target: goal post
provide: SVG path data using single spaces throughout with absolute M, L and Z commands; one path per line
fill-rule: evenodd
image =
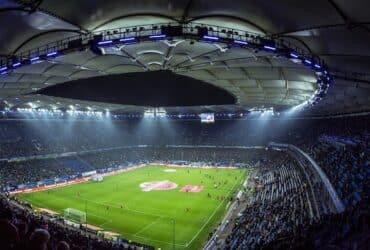
M 68 208 L 64 209 L 64 219 L 70 221 L 81 224 L 85 224 L 86 222 L 86 213 L 77 209 L 71 208 Z
M 103 181 L 103 176 L 99 174 L 95 174 L 91 176 L 91 180 L 94 181 L 99 182 Z

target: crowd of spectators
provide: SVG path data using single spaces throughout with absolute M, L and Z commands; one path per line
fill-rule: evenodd
M 254 190 L 250 195 L 247 207 L 245 208 L 240 217 L 236 219 L 235 225 L 231 233 L 227 239 L 225 248 L 230 249 L 260 249 L 282 235 L 289 234 L 293 232 L 302 225 L 314 220 L 311 202 L 306 194 L 308 186 L 304 177 L 296 166 L 297 162 L 281 153 L 280 158 L 274 158 L 264 161 L 261 167 L 258 168 L 257 173 L 253 180 L 249 180 L 254 183 Z
M 213 124 L 202 124 L 198 121 L 166 121 L 165 127 L 162 121 L 150 120 L 150 126 L 143 125 L 141 121 L 85 121 L 51 120 L 1 121 L 0 132 L 0 159 L 29 156 L 82 151 L 120 146 L 135 145 L 215 145 L 248 146 L 265 145 L 272 141 L 290 143 L 296 145 L 314 145 L 321 135 L 340 136 L 358 141 L 355 138 L 364 134 L 369 134 L 370 116 L 352 117 L 326 119 L 288 120 L 283 121 L 273 120 L 261 121 L 257 119 L 232 121 L 217 121 Z
M 1 121 L 0 132 L 0 159 L 6 159 L 20 157 L 26 157 L 38 155 L 59 154 L 69 152 L 79 152 L 87 150 L 91 150 L 132 144 L 133 143 L 141 144 L 141 135 L 129 132 L 127 124 L 117 123 L 117 129 L 108 129 L 105 123 L 95 123 L 92 121 L 70 121 L 70 125 L 68 121 L 40 121 L 31 120 L 29 121 Z
M 283 250 L 288 249 L 317 249 L 321 250 L 332 249 L 339 250 L 346 249 L 350 250 L 357 249 L 369 249 L 370 244 L 369 223 L 370 218 L 369 207 L 369 197 L 364 197 L 364 198 L 354 206 L 351 205 L 347 206 L 345 211 L 341 213 L 333 213 L 324 215 L 312 222 L 304 224 L 299 227 L 295 231 L 288 234 L 282 235 L 263 248 L 265 249 Z
M 51 159 L 44 159 L 40 160 L 36 159 L 34 160 L 20 161 L 8 162 L 4 161 L 0 162 L 0 181 L 2 186 L 12 186 L 20 184 L 24 184 L 32 182 L 37 182 L 46 179 L 54 178 L 68 175 L 72 175 L 76 173 L 72 167 L 64 166 L 57 160 L 53 158 Z
M 33 213 L 31 209 L 17 201 L 4 195 L 0 195 L 0 248 L 3 250 L 9 250 L 13 249 L 18 250 L 94 250 L 122 250 L 126 249 L 135 250 L 153 249 L 152 247 L 126 241 L 122 239 L 118 242 L 109 240 L 66 225 L 60 220 L 47 218 L 47 216 Z
M 359 202 L 366 192 L 369 192 L 370 180 L 370 135 L 364 134 L 360 134 L 355 138 L 337 137 L 327 137 L 321 138 L 313 145 L 308 148 L 308 152 L 310 153 L 327 175 L 336 189 L 338 194 L 345 206 L 354 205 Z
M 254 179 L 256 188 L 252 195 L 247 207 L 237 222 L 232 233 L 228 238 L 226 247 L 232 249 L 282 249 L 293 248 L 302 249 L 306 247 L 321 248 L 327 244 L 344 246 L 356 244 L 363 246 L 368 238 L 362 237 L 360 241 L 356 240 L 356 231 L 369 232 L 363 222 L 369 215 L 363 212 L 368 209 L 370 157 L 370 117 L 347 117 L 332 119 L 309 120 L 288 126 L 265 124 L 263 129 L 257 122 L 227 121 L 205 125 L 194 122 L 173 122 L 170 127 L 156 124 L 146 127 L 136 123 L 117 122 L 117 124 L 94 123 L 83 121 L 69 124 L 65 122 L 11 121 L 0 122 L 0 186 L 13 186 L 58 177 L 78 175 L 85 171 L 96 170 L 144 161 L 151 162 L 195 162 L 207 165 L 213 164 L 226 165 L 255 166 L 258 170 L 258 179 Z M 7 236 L 0 239 L 0 244 L 18 249 L 66 249 L 66 245 L 80 249 L 110 249 L 113 243 L 100 239 L 91 239 L 80 232 L 66 227 L 18 208 L 6 197 L 1 197 L 0 220 L 1 234 Z M 314 172 L 304 171 L 306 162 L 302 159 L 277 152 L 251 149 L 195 147 L 190 145 L 243 146 L 265 145 L 271 141 L 294 144 L 301 148 L 313 158 L 327 175 L 345 206 L 345 211 L 338 215 L 333 213 L 322 183 Z M 31 248 L 34 242 L 47 241 L 47 247 Z M 130 149 L 126 146 L 146 144 L 151 147 L 134 146 Z M 7 230 L 17 231 L 17 236 L 11 236 Z M 185 147 L 168 147 L 164 145 L 185 145 Z M 75 152 L 71 155 L 62 155 L 67 152 Z M 310 186 L 314 192 L 307 192 Z M 13 243 L 8 241 L 15 239 Z
M 68 176 L 76 176 L 88 171 L 104 169 L 117 166 L 137 163 L 142 161 L 167 163 L 172 162 L 191 162 L 206 165 L 213 165 L 240 166 L 251 165 L 259 161 L 266 153 L 262 150 L 256 150 L 213 148 L 194 148 L 160 147 L 156 146 L 154 147 L 146 147 L 118 148 L 100 151 L 86 152 L 72 156 L 63 156 L 44 159 L 35 159 L 16 161 L 0 161 L 0 180 L 3 186 L 15 186 L 21 184 L 33 183 L 47 179 L 62 178 Z M 273 155 L 274 151 L 268 154 Z
M 368 249 L 370 245 L 369 223 L 370 219 L 369 192 L 363 194 L 362 199 L 355 203 L 346 204 L 346 209 L 341 213 L 322 213 L 316 217 L 313 211 L 314 201 L 309 198 L 308 191 L 309 186 L 301 170 L 291 163 L 288 165 L 280 163 L 275 159 L 273 164 L 264 163 L 257 171 L 257 178 L 250 180 L 254 186 L 254 191 L 249 197 L 249 203 L 239 218 L 236 219 L 235 224 L 225 243 L 217 249 L 272 249 L 276 250 L 295 249 Z

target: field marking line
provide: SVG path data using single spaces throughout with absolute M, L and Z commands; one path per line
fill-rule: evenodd
M 108 221 L 107 219 L 107 221 L 99 225 L 100 228 L 101 226 L 104 230 L 103 226 L 109 224 L 113 222 L 114 221 L 110 220 Z
M 154 239 L 144 237 L 140 236 L 137 236 L 130 234 L 134 237 L 146 240 L 151 241 L 162 243 L 170 245 L 174 245 L 173 244 L 172 242 L 168 242 Z M 177 243 L 177 245 L 175 242 L 175 246 L 179 246 L 180 247 L 185 248 L 188 246 L 185 244 L 181 244 Z
M 97 215 L 93 213 L 88 213 L 88 215 L 99 218 L 103 219 L 106 221 L 102 224 L 97 226 L 99 226 L 100 227 L 105 224 L 111 223 L 113 222 L 112 220 L 108 220 L 107 218 Z M 40 208 L 42 207 L 46 207 L 45 204 L 44 204 L 40 202 L 31 202 L 34 204 L 41 205 Z M 25 197 L 21 198 L 29 202 L 31 201 L 27 198 L 23 198 Z
M 31 204 L 39 204 L 46 207 L 48 206 L 44 206 L 46 205 L 40 202 L 38 202 L 30 201 L 33 199 L 25 198 L 24 195 L 21 199 L 22 201 L 22 199 L 27 201 Z M 65 197 L 63 196 L 53 196 L 52 198 L 48 197 L 48 201 L 51 202 L 49 201 L 60 200 L 65 200 Z M 34 192 L 32 193 L 36 193 L 38 192 Z
M 124 209 L 128 211 L 139 213 L 143 214 L 148 215 L 159 217 L 167 217 L 165 216 L 164 216 L 158 213 L 151 213 L 138 210 L 134 209 L 130 209 L 128 205 L 125 202 L 123 210 Z M 116 207 L 116 209 L 118 205 L 122 205 L 121 204 L 113 202 L 102 202 L 105 204 L 113 204 L 112 207 Z M 161 211 L 156 211 L 159 212 Z M 168 218 L 170 218 L 169 216 Z
M 102 227 L 104 225 L 108 224 L 113 222 L 113 221 L 101 216 L 97 215 L 93 213 L 87 213 L 87 215 L 91 216 L 98 218 L 100 218 L 104 220 L 105 222 L 97 226 Z M 85 216 L 87 217 L 89 216 Z
M 185 244 L 174 244 L 177 246 L 185 247 L 187 248 L 194 240 L 200 233 L 219 209 L 219 207 L 223 204 L 225 200 L 223 200 L 215 209 L 208 219 L 207 220 L 196 234 L 190 241 Z M 154 214 L 131 209 L 127 208 L 122 208 L 125 210 L 142 214 L 160 217 L 155 220 L 157 220 L 161 217 L 165 217 L 162 215 Z M 131 235 L 135 237 L 144 239 L 150 241 L 158 242 L 172 245 L 173 243 L 147 238 L 141 236 L 130 234 Z M 110 204 L 108 203 L 102 203 L 79 197 L 76 197 L 73 195 L 70 196 L 78 199 L 83 200 L 84 200 L 101 205 Z M 234 183 L 233 188 L 229 190 L 228 195 L 233 191 L 237 183 L 238 182 Z M 53 197 L 56 199 L 61 199 L 65 197 L 63 197 Z M 119 208 L 121 208 L 117 206 L 113 206 L 111 207 Z M 41 203 L 40 203 L 37 203 L 43 206 L 45 205 Z M 30 202 L 36 204 L 38 204 L 35 202 Z M 25 199 L 29 201 L 29 200 L 25 198 L 22 199 Z M 74 184 L 78 184 L 80 183 L 76 183 Z M 190 166 L 185 166 L 188 167 Z M 128 171 L 123 171 L 126 172 Z M 240 177 L 239 180 L 241 179 Z M 110 203 L 113 204 L 115 203 Z
M 173 245 L 173 243 L 171 242 L 162 241 L 153 239 L 152 238 L 148 238 L 141 236 L 137 235 L 137 233 L 135 234 L 123 233 L 130 235 L 134 237 L 143 239 L 148 241 L 152 241 L 166 244 L 171 245 Z M 148 213 L 147 213 L 140 211 L 129 209 L 123 209 L 125 210 L 143 214 L 148 215 L 159 217 L 155 220 L 157 220 L 161 218 L 166 218 L 165 216 Z M 109 203 L 102 203 L 87 199 L 80 197 L 75 197 L 74 195 L 71 197 L 74 197 L 81 200 L 86 200 L 86 201 L 101 205 L 105 205 L 108 204 L 109 206 Z M 188 247 L 187 246 L 186 244 L 181 244 L 175 243 L 175 245 L 184 248 Z M 109 222 L 107 219 L 106 222 L 101 225 L 110 223 L 113 221 Z M 119 206 L 118 206 L 113 206 L 111 207 L 120 208 Z M 103 218 L 102 216 L 101 218 Z M 89 212 L 88 213 L 89 215 Z
M 159 217 L 157 218 L 147 225 L 141 229 L 136 233 L 133 235 L 135 236 L 139 235 L 141 233 L 152 226 L 152 225 L 156 224 L 159 220 L 163 218 L 164 217 Z
M 215 209 L 211 215 L 209 216 L 207 220 L 193 237 L 190 241 L 185 244 L 174 244 L 180 246 L 187 247 L 195 240 L 204 228 L 209 222 L 219 209 L 221 205 L 225 203 L 226 197 Z M 160 217 L 156 219 L 158 219 L 164 216 L 161 215 L 153 214 L 140 211 L 126 208 L 122 208 L 125 210 L 143 214 Z M 228 197 L 230 194 L 235 188 L 237 184 L 241 183 L 242 177 L 241 175 L 239 178 L 234 184 L 232 188 L 227 191 L 229 191 L 227 195 Z M 174 243 L 168 243 L 168 242 L 151 239 L 132 234 L 135 237 L 141 238 L 152 241 L 160 242 L 161 243 L 172 244 Z M 76 198 L 79 199 L 84 200 L 101 205 L 110 205 L 108 204 L 110 203 L 103 203 L 90 200 L 79 197 Z M 119 208 L 121 208 L 117 206 L 113 206 L 111 207 Z M 114 204 L 113 202 L 109 204 Z
M 137 238 L 143 239 L 148 241 L 152 241 L 160 243 L 168 244 L 169 245 L 173 245 L 173 243 L 172 242 L 168 242 L 145 237 L 132 234 L 124 232 L 124 234 L 130 235 Z M 110 221 L 105 218 L 88 212 L 88 216 L 90 214 L 99 218 L 102 218 L 106 220 L 107 221 L 102 224 L 96 226 L 102 227 L 102 225 L 114 222 L 111 219 Z M 42 206 L 39 207 L 46 207 L 45 204 L 38 202 L 32 202 L 32 204 L 37 204 Z M 184 244 L 180 244 L 178 243 L 174 245 L 180 247 L 184 248 L 187 246 Z M 28 198 L 23 198 L 25 197 L 21 198 L 30 202 Z M 97 203 L 99 204 L 101 205 L 101 203 Z M 164 218 L 166 217 L 161 216 Z M 98 202 L 94 202 L 96 203 Z M 159 219 L 158 217 L 157 219 Z
M 108 221 L 108 219 L 104 217 L 97 215 L 93 213 L 89 213 L 87 214 L 97 218 L 103 219 L 107 221 Z
M 88 199 L 82 198 L 83 197 L 78 197 L 76 198 L 82 200 L 97 204 L 106 206 L 107 205 L 111 206 L 112 207 L 121 209 L 121 207 L 120 206 L 112 205 L 117 203 L 99 202 Z M 132 209 L 130 209 L 126 206 L 128 208 L 122 208 L 122 210 L 124 210 L 132 212 L 139 213 L 152 216 L 159 217 L 163 217 L 163 215 L 162 215 L 151 213 L 141 211 Z M 73 196 L 71 197 L 75 197 L 75 198 L 77 197 Z
M 34 202 L 32 201 L 31 203 L 30 199 L 23 197 L 21 198 L 24 200 L 25 200 L 32 205 L 32 204 L 41 205 L 39 208 L 43 208 L 42 207 L 46 208 L 48 206 L 44 206 L 46 205 L 40 202 Z
M 215 208 L 215 209 L 212 214 L 211 214 L 207 220 L 203 225 L 193 237 L 190 241 L 186 243 L 186 245 L 187 247 L 192 244 L 192 243 L 195 239 L 200 233 L 209 222 L 213 216 L 214 216 L 221 206 L 225 202 L 226 198 Z M 234 183 L 233 187 L 232 187 L 227 195 L 228 197 L 234 189 L 235 189 L 236 185 L 240 183 L 241 176 L 240 178 L 239 176 L 239 180 Z

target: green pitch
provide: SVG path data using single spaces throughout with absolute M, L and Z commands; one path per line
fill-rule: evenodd
M 73 208 L 87 212 L 87 222 L 107 230 L 119 233 L 124 238 L 158 247 L 165 249 L 172 249 L 174 236 L 173 230 L 175 225 L 175 243 L 176 249 L 200 249 L 206 240 L 209 234 L 221 220 L 227 209 L 230 197 L 233 196 L 247 177 L 247 171 L 243 169 L 210 169 L 188 168 L 173 168 L 176 172 L 165 172 L 170 168 L 161 166 L 147 166 L 137 169 L 107 177 L 101 182 L 87 182 L 45 191 L 18 195 L 19 198 L 29 202 L 35 207 L 51 209 L 62 214 L 64 209 Z M 168 190 L 161 190 L 143 191 L 139 184 L 146 182 L 163 181 L 166 180 L 176 183 L 178 187 Z M 180 189 L 186 185 L 204 186 L 203 190 L 196 192 L 181 192 Z

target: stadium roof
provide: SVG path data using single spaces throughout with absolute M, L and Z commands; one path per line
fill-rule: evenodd
M 231 29 L 282 40 L 306 51 L 311 55 L 324 60 L 334 78 L 326 96 L 316 105 L 309 109 L 310 114 L 331 114 L 370 111 L 370 18 L 368 14 L 370 2 L 365 0 L 350 1 L 338 0 L 320 0 L 308 1 L 234 0 L 230 1 L 210 0 L 197 1 L 189 0 L 128 0 L 124 1 L 106 0 L 66 0 L 62 1 L 44 0 L 4 1 L 0 1 L 0 59 L 4 62 L 12 57 L 47 44 L 57 45 L 57 41 L 86 34 L 101 32 L 108 36 L 130 26 L 126 32 L 140 32 L 140 28 L 169 23 L 189 24 L 193 28 L 198 23 L 203 26 L 220 28 L 226 35 Z M 184 37 L 171 39 L 146 41 L 109 48 L 100 55 L 89 49 L 71 51 L 61 56 L 13 69 L 0 77 L 0 102 L 10 107 L 21 107 L 31 102 L 43 108 L 55 107 L 64 108 L 76 104 L 82 108 L 89 106 L 96 110 L 117 110 L 125 112 L 143 111 L 144 107 L 76 100 L 36 94 L 29 94 L 44 88 L 73 80 L 104 75 L 167 69 L 179 74 L 195 78 L 223 88 L 236 97 L 237 103 L 233 105 L 228 105 L 201 107 L 174 107 L 173 110 L 185 110 L 194 111 L 204 109 L 220 111 L 244 108 L 263 107 L 289 108 L 300 104 L 309 99 L 317 89 L 317 78 L 314 72 L 308 68 L 265 51 L 236 47 L 232 48 L 225 46 L 221 43 L 205 42 Z

